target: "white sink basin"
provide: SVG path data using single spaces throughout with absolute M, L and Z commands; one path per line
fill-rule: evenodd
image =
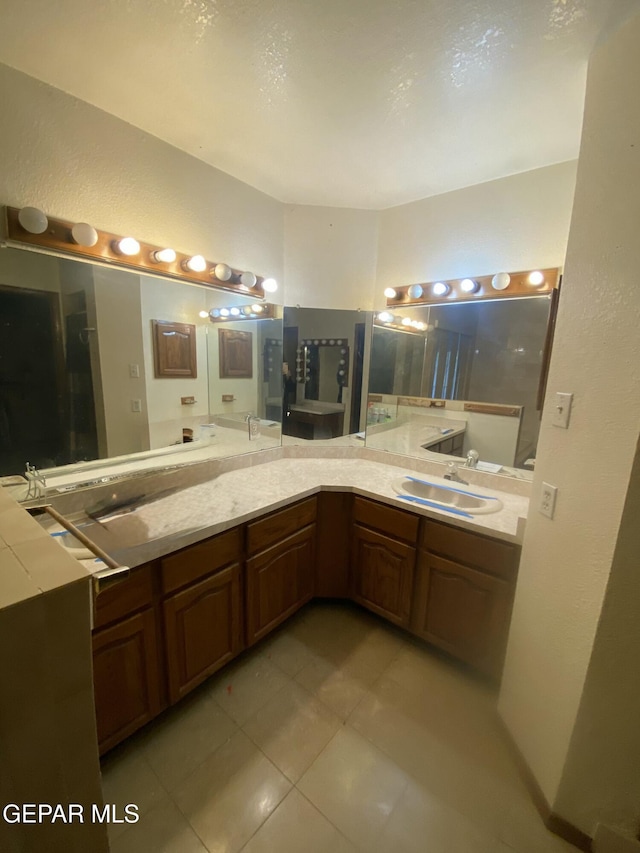
M 449 509 L 457 514 L 457 510 L 470 515 L 487 514 L 500 511 L 503 507 L 502 501 L 491 496 L 484 496 L 474 491 L 472 487 L 468 487 L 454 483 L 449 487 L 409 476 L 405 476 L 392 484 L 393 488 L 398 494 L 425 501 L 437 505 L 443 509 Z

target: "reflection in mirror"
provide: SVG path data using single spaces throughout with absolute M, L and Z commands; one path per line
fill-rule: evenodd
M 251 305 L 251 300 L 208 288 L 24 250 L 5 248 L 0 250 L 0 314 L 3 326 L 0 342 L 0 475 L 23 473 L 27 460 L 41 470 L 61 466 L 90 470 L 98 459 L 153 459 L 170 453 L 186 462 L 197 456 L 225 456 L 280 444 L 280 406 L 269 409 L 269 400 L 279 394 L 280 375 L 275 384 L 269 358 L 279 365 L 283 325 L 279 319 L 260 320 L 254 315 L 226 325 L 251 335 L 252 377 L 229 379 L 220 378 L 217 328 L 208 317 L 215 307 Z M 249 444 L 247 414 L 261 418 L 259 437 Z M 176 335 L 190 340 L 182 347 Z M 189 365 L 179 363 L 188 352 Z M 163 368 L 157 371 L 161 355 Z
M 368 312 L 286 307 L 284 311 L 283 349 L 284 399 L 283 434 L 301 439 L 334 439 L 359 432 L 364 426 L 363 379 L 366 367 L 365 350 L 370 340 L 372 315 Z
M 387 324 L 377 319 L 373 331 L 367 422 L 367 446 L 442 461 L 444 457 L 466 457 L 471 449 L 479 452 L 479 469 L 515 474 L 514 469 L 532 469 L 535 459 L 540 414 L 537 403 L 550 318 L 550 295 L 531 298 L 399 308 Z

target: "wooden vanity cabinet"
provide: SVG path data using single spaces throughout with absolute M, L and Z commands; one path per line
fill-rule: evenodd
M 408 627 L 410 621 L 416 548 L 419 520 L 416 516 L 357 496 L 354 500 L 350 582 L 351 596 L 357 602 L 401 627 Z
M 161 581 L 163 593 L 162 609 L 165 643 L 164 647 L 169 699 L 172 705 L 207 678 L 230 661 L 244 648 L 242 624 L 242 575 L 241 571 L 242 545 L 241 528 L 236 528 L 161 559 Z
M 96 602 L 93 638 L 93 673 L 96 716 L 99 749 L 102 754 L 130 735 L 157 715 L 165 707 L 163 673 L 162 673 L 157 624 L 153 603 L 153 566 L 148 564 L 133 571 L 127 580 L 100 593 Z
M 410 628 L 412 632 L 493 678 L 500 677 L 505 652 L 520 549 L 515 546 L 426 519 L 422 529 Z
M 313 497 L 247 525 L 246 600 L 246 635 L 247 645 L 252 645 L 271 631 L 313 597 L 314 589 L 317 498 Z

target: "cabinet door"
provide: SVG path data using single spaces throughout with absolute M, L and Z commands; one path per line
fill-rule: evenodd
M 498 677 L 502 668 L 512 600 L 513 585 L 501 578 L 422 552 L 419 559 L 411 629 L 419 636 L 491 676 Z
M 166 656 L 170 702 L 174 703 L 238 654 L 242 648 L 241 595 L 240 566 L 236 563 L 193 585 L 167 598 L 163 603 L 166 645 Z
M 396 624 L 405 627 L 409 625 L 415 558 L 415 549 L 406 544 L 355 524 L 353 528 L 352 597 L 361 604 Z
M 153 718 L 161 709 L 161 676 L 159 668 L 155 621 L 153 609 L 149 608 L 115 624 L 95 632 L 93 636 L 93 653 L 94 687 L 98 738 L 101 754 L 111 748 Z
M 248 559 L 246 576 L 247 590 L 247 643 L 251 645 L 271 631 L 312 597 L 314 584 L 315 540 L 315 524 L 312 524 L 266 550 Z

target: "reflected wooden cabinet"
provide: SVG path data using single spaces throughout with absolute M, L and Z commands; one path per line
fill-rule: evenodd
M 368 529 L 359 525 L 354 525 L 352 552 L 352 599 L 401 627 L 407 627 L 409 623 L 415 558 L 415 548 L 390 537 Z
M 94 687 L 97 729 L 100 752 L 105 752 L 127 737 L 158 714 L 162 708 L 162 679 L 158 652 L 155 615 L 153 609 L 149 607 L 142 611 L 102 629 L 95 631 L 93 637 L 93 659 Z
M 169 700 L 174 703 L 235 657 L 242 650 L 242 613 L 241 571 L 239 563 L 235 563 L 165 599 L 162 606 L 164 619 Z

